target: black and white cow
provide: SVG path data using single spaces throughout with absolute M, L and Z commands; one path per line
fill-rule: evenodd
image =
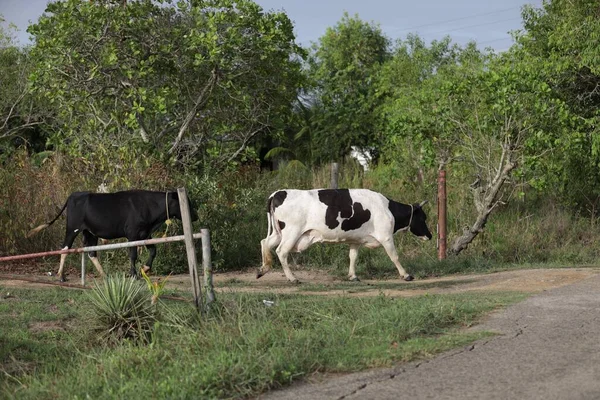
M 62 209 L 54 219 L 48 223 L 39 226 L 30 231 L 27 236 L 30 237 L 54 223 L 66 209 L 67 213 L 66 233 L 62 249 L 70 249 L 77 235 L 82 232 L 84 246 L 95 246 L 99 238 L 108 239 L 126 238 L 130 241 L 150 239 L 152 233 L 162 225 L 167 219 L 174 218 L 181 219 L 178 193 L 138 190 L 110 193 L 75 192 L 70 195 Z M 150 255 L 144 266 L 145 273 L 151 269 L 156 253 L 156 245 L 146 245 Z M 131 264 L 130 275 L 137 277 L 135 265 L 137 258 L 137 247 L 130 247 L 129 252 Z M 100 274 L 105 275 L 97 257 L 96 252 L 89 252 L 90 258 Z M 65 280 L 63 271 L 66 254 L 62 254 L 58 273 L 61 281 Z M 190 207 L 193 221 L 199 218 L 194 207 Z
M 424 240 L 429 240 L 432 236 L 426 224 L 426 215 L 422 207 L 426 203 L 407 205 L 391 200 L 379 193 L 364 189 L 328 189 L 304 190 L 284 189 L 271 194 L 267 203 L 268 232 L 266 238 L 261 241 L 262 265 L 258 271 L 257 278 L 267 273 L 272 264 L 271 248 L 277 247 L 276 251 L 286 276 L 292 282 L 298 281 L 289 268 L 288 257 L 289 252 L 302 252 L 314 243 L 324 242 L 331 243 L 346 243 L 350 245 L 350 253 L 349 280 L 356 280 L 355 267 L 359 247 L 363 245 L 369 248 L 383 247 L 403 278 L 408 281 L 414 279 L 403 268 L 399 261 L 393 238 L 395 232 L 408 230 Z

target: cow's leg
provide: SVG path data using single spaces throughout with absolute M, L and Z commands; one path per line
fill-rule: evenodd
M 407 273 L 401 265 L 399 259 L 395 246 L 393 239 L 389 239 L 381 242 L 381 243 L 389 257 L 396 267 L 398 269 L 399 273 L 404 280 L 409 281 L 413 280 L 413 277 Z
M 262 264 L 257 273 L 257 279 L 261 277 L 269 271 L 272 266 L 272 260 L 273 262 L 271 251 L 273 248 L 278 246 L 281 242 L 281 235 L 274 233 L 261 241 Z
M 96 246 L 98 242 L 98 237 L 94 235 L 90 232 L 84 229 L 83 234 L 83 238 L 84 246 Z M 104 278 L 105 274 L 101 265 L 98 260 L 96 251 L 92 251 L 87 254 L 101 276 Z
M 137 260 L 138 252 L 137 247 L 130 247 L 128 248 L 131 267 L 130 268 L 130 276 L 136 279 L 140 278 L 139 277 L 137 273 L 135 265 Z
M 62 248 L 63 250 L 71 248 L 76 237 L 78 235 L 79 229 L 70 229 L 67 226 L 67 231 L 65 237 Z M 59 269 L 57 275 L 59 276 L 61 283 L 66 281 L 64 274 L 64 266 L 67 254 L 61 254 Z
M 350 263 L 348 276 L 350 281 L 357 281 L 359 280 L 356 275 L 355 271 L 356 261 L 358 254 L 358 252 L 360 245 L 352 244 L 351 243 L 350 248 L 349 255 Z
M 156 249 L 156 245 L 146 245 L 146 249 L 147 248 L 149 252 L 149 256 L 143 268 L 144 273 L 147 273 L 152 267 L 153 262 L 156 255 L 157 250 Z
M 299 283 L 298 279 L 293 275 L 289 266 L 288 260 L 288 256 L 290 252 L 295 246 L 295 240 L 291 241 L 282 240 L 278 247 L 277 246 L 276 252 L 281 263 L 284 272 L 289 281 L 293 283 Z M 295 239 L 297 236 L 293 235 L 291 236 Z

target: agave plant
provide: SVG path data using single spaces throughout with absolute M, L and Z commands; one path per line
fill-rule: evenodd
M 156 308 L 152 305 L 148 295 L 142 283 L 122 275 L 106 277 L 101 283 L 95 282 L 90 297 L 96 322 L 96 328 L 102 337 L 110 342 L 119 342 L 127 339 L 145 342 L 149 340 L 152 329 L 156 321 Z

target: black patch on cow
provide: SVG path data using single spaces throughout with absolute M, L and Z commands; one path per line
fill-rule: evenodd
M 331 229 L 335 229 L 339 224 L 337 219 L 339 214 L 343 218 L 350 218 L 352 215 L 352 200 L 348 189 L 326 189 L 318 191 L 318 196 L 320 201 L 328 206 L 325 217 L 325 224 Z
M 359 228 L 370 219 L 371 212 L 364 209 L 362 203 L 353 203 L 349 189 L 326 189 L 318 191 L 319 200 L 328 206 L 325 215 L 325 223 L 330 229 L 334 229 L 339 226 L 338 215 L 343 219 L 341 229 L 345 231 L 354 230 Z
M 272 196 L 268 199 L 267 206 L 267 212 L 270 213 L 271 211 L 271 206 L 273 210 L 273 211 L 278 207 L 283 204 L 283 203 L 287 196 L 287 192 L 285 191 L 278 191 Z
M 342 222 L 341 229 L 345 231 L 355 230 L 359 228 L 370 219 L 371 213 L 369 210 L 364 210 L 362 203 L 357 202 L 353 204 L 354 213 L 352 217 Z
M 281 221 L 278 221 L 278 223 L 281 231 L 282 230 L 284 229 L 286 225 L 285 222 Z
M 411 219 L 411 213 L 412 211 L 410 205 L 402 204 L 388 198 L 389 203 L 388 207 L 394 218 L 394 234 L 399 230 L 407 227 Z

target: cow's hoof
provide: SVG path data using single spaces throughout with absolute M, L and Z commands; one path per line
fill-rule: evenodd
M 295 279 L 290 282 L 295 285 L 300 285 L 301 283 L 302 282 L 297 279 Z
M 148 274 L 151 268 L 152 267 L 147 266 L 143 266 L 141 270 L 146 274 Z
M 60 282 L 63 283 L 67 282 L 67 279 L 63 276 L 64 277 L 60 277 Z
M 404 276 L 404 280 L 407 281 L 412 281 L 414 279 L 413 276 L 409 275 L 408 274 L 405 278 Z
M 263 273 L 259 270 L 258 270 L 256 275 L 256 279 L 262 278 L 261 277 L 265 274 Z
M 360 282 L 360 279 L 358 277 L 354 276 L 355 277 L 351 277 L 350 276 L 349 281 L 354 282 Z

